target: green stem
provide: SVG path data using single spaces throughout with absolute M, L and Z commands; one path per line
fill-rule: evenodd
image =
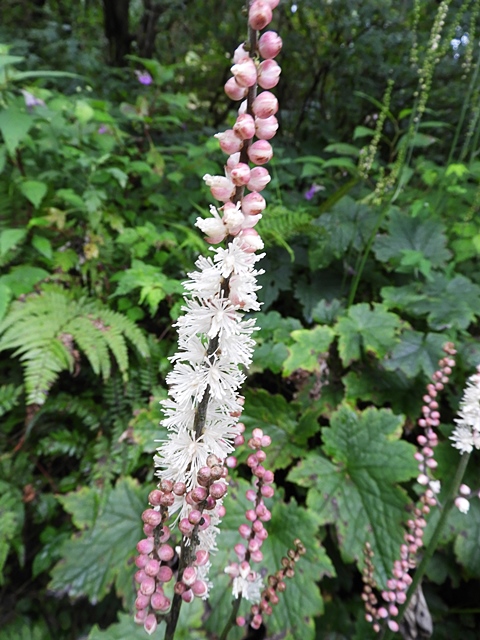
M 399 609 L 397 620 L 400 622 L 408 607 L 411 600 L 426 571 L 428 564 L 436 549 L 442 532 L 447 520 L 449 514 L 452 508 L 470 458 L 470 454 L 463 454 L 461 458 L 454 477 L 449 489 L 441 515 L 420 563 L 414 574 L 412 583 L 409 588 L 406 601 Z M 395 635 L 388 628 L 382 640 L 391 640 Z
M 235 623 L 240 606 L 242 599 L 241 593 L 238 598 L 234 602 L 232 606 L 232 610 L 228 620 L 218 640 L 226 640 L 228 634 Z

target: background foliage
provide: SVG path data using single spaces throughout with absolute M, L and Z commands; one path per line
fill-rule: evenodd
M 192 224 L 209 203 L 201 176 L 218 173 L 223 158 L 211 134 L 231 124 L 236 114 L 222 90 L 233 50 L 245 34 L 240 4 L 225 1 L 18 1 L 2 3 L 0 80 L 0 640 L 144 638 L 128 614 L 134 601 L 132 551 L 141 533 L 140 516 L 154 482 L 151 457 L 159 437 L 160 400 L 166 396 L 165 378 L 176 340 L 172 324 L 180 312 L 182 284 L 198 253 L 208 251 Z M 415 495 L 413 445 L 425 382 L 435 369 L 444 341 L 454 340 L 460 353 L 452 384 L 442 398 L 442 435 L 449 436 L 464 381 L 479 363 L 480 240 L 479 1 L 471 0 L 391 2 L 387 0 L 282 0 L 273 25 L 282 35 L 281 134 L 276 140 L 267 211 L 259 230 L 267 243 L 257 350 L 246 388 L 245 425 L 259 426 L 272 437 L 268 463 L 275 469 L 278 489 L 265 557 L 269 572 L 275 571 L 291 540 L 299 535 L 309 551 L 264 634 L 316 640 L 368 638 L 360 599 L 363 546 L 373 530 L 377 581 L 383 586 L 397 552 L 406 505 Z M 474 500 L 469 515 L 453 514 L 440 548 L 430 564 L 424 590 L 435 621 L 434 638 L 478 638 L 479 538 L 480 504 Z M 212 638 L 230 607 L 223 568 L 242 518 L 245 466 L 234 475 L 213 575 L 218 574 L 206 624 L 201 603 L 183 610 L 178 637 Z M 439 479 L 447 481 L 459 457 L 446 443 L 439 448 Z M 134 71 L 149 71 L 153 83 L 141 85 Z M 474 460 L 467 481 L 479 489 Z M 440 26 L 436 17 L 445 6 L 449 10 Z

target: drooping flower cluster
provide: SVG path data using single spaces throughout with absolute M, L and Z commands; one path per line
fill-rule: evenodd
M 261 272 L 255 265 L 263 255 L 254 253 L 264 248 L 261 238 L 255 228 L 267 203 L 260 193 L 270 181 L 269 172 L 263 167 L 273 156 L 270 140 L 279 126 L 275 116 L 279 102 L 269 90 L 277 84 L 281 69 L 273 59 L 281 51 L 282 41 L 276 33 L 268 31 L 259 36 L 258 32 L 269 24 L 279 0 L 254 0 L 250 3 L 248 41 L 237 48 L 233 57 L 232 76 L 225 86 L 226 93 L 232 100 L 244 100 L 233 128 L 217 135 L 222 150 L 229 155 L 225 167 L 225 176 L 204 176 L 214 198 L 222 203 L 219 207 L 210 206 L 211 218 L 197 220 L 197 226 L 205 233 L 207 242 L 214 245 L 225 241 L 225 246 L 212 248 L 212 256 L 199 258 L 185 285 L 186 292 L 183 316 L 177 321 L 178 351 L 171 359 L 174 369 L 168 374 L 169 398 L 162 403 L 164 414 L 163 425 L 167 431 L 155 457 L 161 497 L 151 494 L 150 507 L 144 514 L 146 539 L 139 543 L 137 563 L 139 589 L 136 618 L 151 634 L 156 626 L 157 612 L 163 615 L 170 605 L 163 592 L 163 581 L 166 576 L 159 553 L 168 540 L 166 522 L 175 513 L 183 539 L 169 623 L 174 628 L 179 598 L 188 602 L 195 596 L 208 596 L 208 553 L 214 550 L 218 525 L 225 512 L 222 501 L 227 489 L 225 464 L 231 466 L 234 447 L 243 444 L 244 425 L 238 421 L 242 411 L 243 399 L 239 393 L 253 354 L 255 321 L 244 317 L 244 313 L 259 310 L 257 277 Z M 257 96 L 257 84 L 265 90 Z M 151 575 L 158 568 L 160 573 Z
M 426 517 L 433 506 L 437 505 L 436 495 L 440 490 L 440 482 L 434 479 L 432 472 L 438 466 L 434 456 L 434 450 L 439 442 L 435 428 L 440 425 L 440 416 L 437 396 L 449 381 L 449 377 L 455 364 L 454 358 L 456 351 L 452 343 L 447 343 L 444 347 L 446 356 L 439 361 L 439 369 L 433 373 L 432 380 L 427 386 L 427 393 L 423 396 L 422 417 L 418 421 L 418 426 L 424 431 L 417 438 L 419 449 L 415 454 L 415 458 L 418 462 L 419 474 L 417 478 L 419 485 L 425 488 L 419 499 L 419 503 L 413 507 L 412 516 L 408 519 L 403 543 L 400 548 L 400 559 L 395 561 L 391 577 L 387 582 L 387 588 L 381 594 L 384 603 L 377 607 L 378 600 L 374 590 L 376 585 L 373 576 L 373 551 L 367 542 L 365 554 L 365 566 L 363 574 L 364 586 L 362 597 L 365 603 L 367 621 L 372 623 L 374 631 L 379 633 L 381 621 L 386 621 L 390 630 L 397 633 L 400 624 L 394 619 L 398 614 L 398 606 L 406 602 L 408 589 L 413 580 L 409 572 L 417 566 L 419 552 L 423 546 L 424 531 L 427 524 Z

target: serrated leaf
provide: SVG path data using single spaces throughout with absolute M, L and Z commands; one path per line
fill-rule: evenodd
M 398 210 L 393 209 L 391 215 L 386 234 L 377 236 L 373 247 L 377 259 L 383 262 L 394 260 L 394 265 L 398 266 L 404 257 L 405 252 L 417 252 L 424 256 L 435 267 L 441 267 L 450 259 L 451 253 L 446 247 L 447 240 L 444 226 L 441 222 L 430 217 L 426 218 L 422 216 L 413 217 Z
M 288 403 L 284 397 L 279 395 L 271 395 L 262 389 L 257 391 L 246 391 L 245 396 L 245 407 L 242 419 L 248 429 L 252 429 L 256 427 L 260 428 L 271 437 L 272 441 L 268 452 L 270 469 L 286 468 L 294 457 L 302 456 L 303 450 L 293 442 L 297 426 L 296 409 L 294 405 Z
M 17 229 L 13 228 L 11 229 L 4 229 L 0 234 L 0 256 L 4 256 L 9 250 L 15 247 L 25 239 L 27 233 L 25 229 Z
M 319 372 L 321 369 L 321 363 L 320 356 L 327 351 L 334 337 L 335 333 L 330 327 L 324 326 L 317 326 L 310 330 L 306 329 L 295 330 L 290 334 L 295 342 L 292 346 L 288 347 L 288 356 L 283 365 L 283 375 L 288 376 L 298 369 L 302 369 L 311 372 Z
M 6 146 L 9 153 L 13 156 L 20 143 L 25 139 L 28 134 L 28 132 L 33 123 L 33 119 L 28 115 L 12 107 L 10 107 L 0 112 L 0 132 L 1 132 Z
M 261 568 L 265 567 L 268 574 L 273 574 L 281 565 L 281 559 L 293 545 L 295 539 L 300 537 L 308 551 L 296 565 L 294 578 L 286 581 L 287 587 L 286 593 L 280 596 L 280 602 L 273 610 L 273 615 L 265 621 L 271 634 L 280 633 L 284 639 L 299 640 L 313 640 L 314 636 L 313 616 L 319 615 L 323 609 L 323 603 L 316 583 L 325 575 L 334 576 L 333 566 L 319 542 L 317 533 L 318 523 L 314 513 L 301 508 L 293 500 L 286 504 L 277 498 L 271 508 L 272 518 L 266 525 L 269 535 L 262 546 L 264 557 Z M 212 559 L 212 576 L 218 574 L 214 581 L 214 585 L 210 598 L 212 614 L 207 623 L 208 629 L 222 630 L 231 609 L 232 596 L 230 578 L 223 573 L 224 567 L 233 562 L 238 561 L 233 549 L 238 542 L 238 528 L 245 520 L 245 512 L 252 504 L 245 499 L 245 492 L 250 486 L 246 481 L 240 480 L 231 484 L 225 501 L 226 515 L 222 521 L 219 543 L 219 550 Z M 248 612 L 248 602 L 243 602 L 241 612 Z
M 401 287 L 385 287 L 381 289 L 381 294 L 387 307 L 404 309 L 414 316 L 427 316 L 430 327 L 435 330 L 454 329 L 466 329 L 480 313 L 480 287 L 461 275 L 457 275 L 449 281 L 443 274 L 434 274 L 430 282 L 417 282 Z
M 367 303 L 360 303 L 349 308 L 347 316 L 340 318 L 335 327 L 336 332 L 339 336 L 339 352 L 343 363 L 346 367 L 354 360 L 358 360 L 362 357 L 362 353 L 370 353 L 381 359 L 388 351 L 393 348 L 397 341 L 396 335 L 400 327 L 401 320 L 398 316 L 387 311 L 382 305 L 374 304 L 372 309 Z
M 141 514 L 145 507 L 145 489 L 139 486 L 137 482 L 130 477 L 119 480 L 114 488 L 106 488 L 107 494 L 102 501 L 102 506 L 92 523 L 91 527 L 66 542 L 62 548 L 63 559 L 55 566 L 51 574 L 52 578 L 48 588 L 55 592 L 66 593 L 73 598 L 85 596 L 93 603 L 103 599 L 114 582 L 117 593 L 121 598 L 127 595 L 125 586 L 131 584 L 132 567 L 126 565 L 135 553 L 135 545 L 142 536 Z M 88 503 L 82 507 L 88 513 L 91 509 L 91 495 L 85 491 L 82 497 Z M 75 501 L 75 507 L 80 508 L 81 499 Z M 64 505 L 74 505 L 67 500 Z M 86 520 L 82 515 L 81 520 Z
M 425 334 L 411 330 L 406 330 L 401 336 L 400 342 L 395 346 L 390 356 L 383 362 L 386 369 L 391 371 L 398 370 L 402 371 L 407 377 L 412 378 L 423 372 L 429 379 L 438 368 L 438 361 L 443 354 L 442 350 L 446 340 L 444 335 L 431 333 Z
M 374 559 L 376 578 L 380 586 L 384 588 L 394 562 L 399 556 L 399 548 L 403 541 L 402 523 L 406 516 L 405 507 L 408 502 L 406 492 L 397 484 L 412 478 L 419 472 L 414 458 L 415 446 L 399 440 L 403 417 L 394 415 L 389 410 L 370 408 L 360 414 L 344 406 L 332 415 L 330 428 L 323 429 L 324 451 L 331 460 L 318 453 L 312 453 L 289 473 L 288 480 L 309 488 L 307 503 L 317 514 L 324 524 L 333 523 L 336 528 L 341 553 L 345 560 L 363 565 L 364 544 L 369 541 L 375 554 Z
M 35 208 L 39 208 L 40 205 L 48 190 L 47 185 L 43 182 L 35 180 L 24 180 L 20 185 L 20 191 Z

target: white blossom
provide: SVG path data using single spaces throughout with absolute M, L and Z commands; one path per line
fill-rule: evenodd
M 471 376 L 468 381 L 460 404 L 459 417 L 455 419 L 457 425 L 450 437 L 454 447 L 458 449 L 462 454 L 472 452 L 474 448 L 480 449 L 480 373 L 477 369 L 477 373 Z

